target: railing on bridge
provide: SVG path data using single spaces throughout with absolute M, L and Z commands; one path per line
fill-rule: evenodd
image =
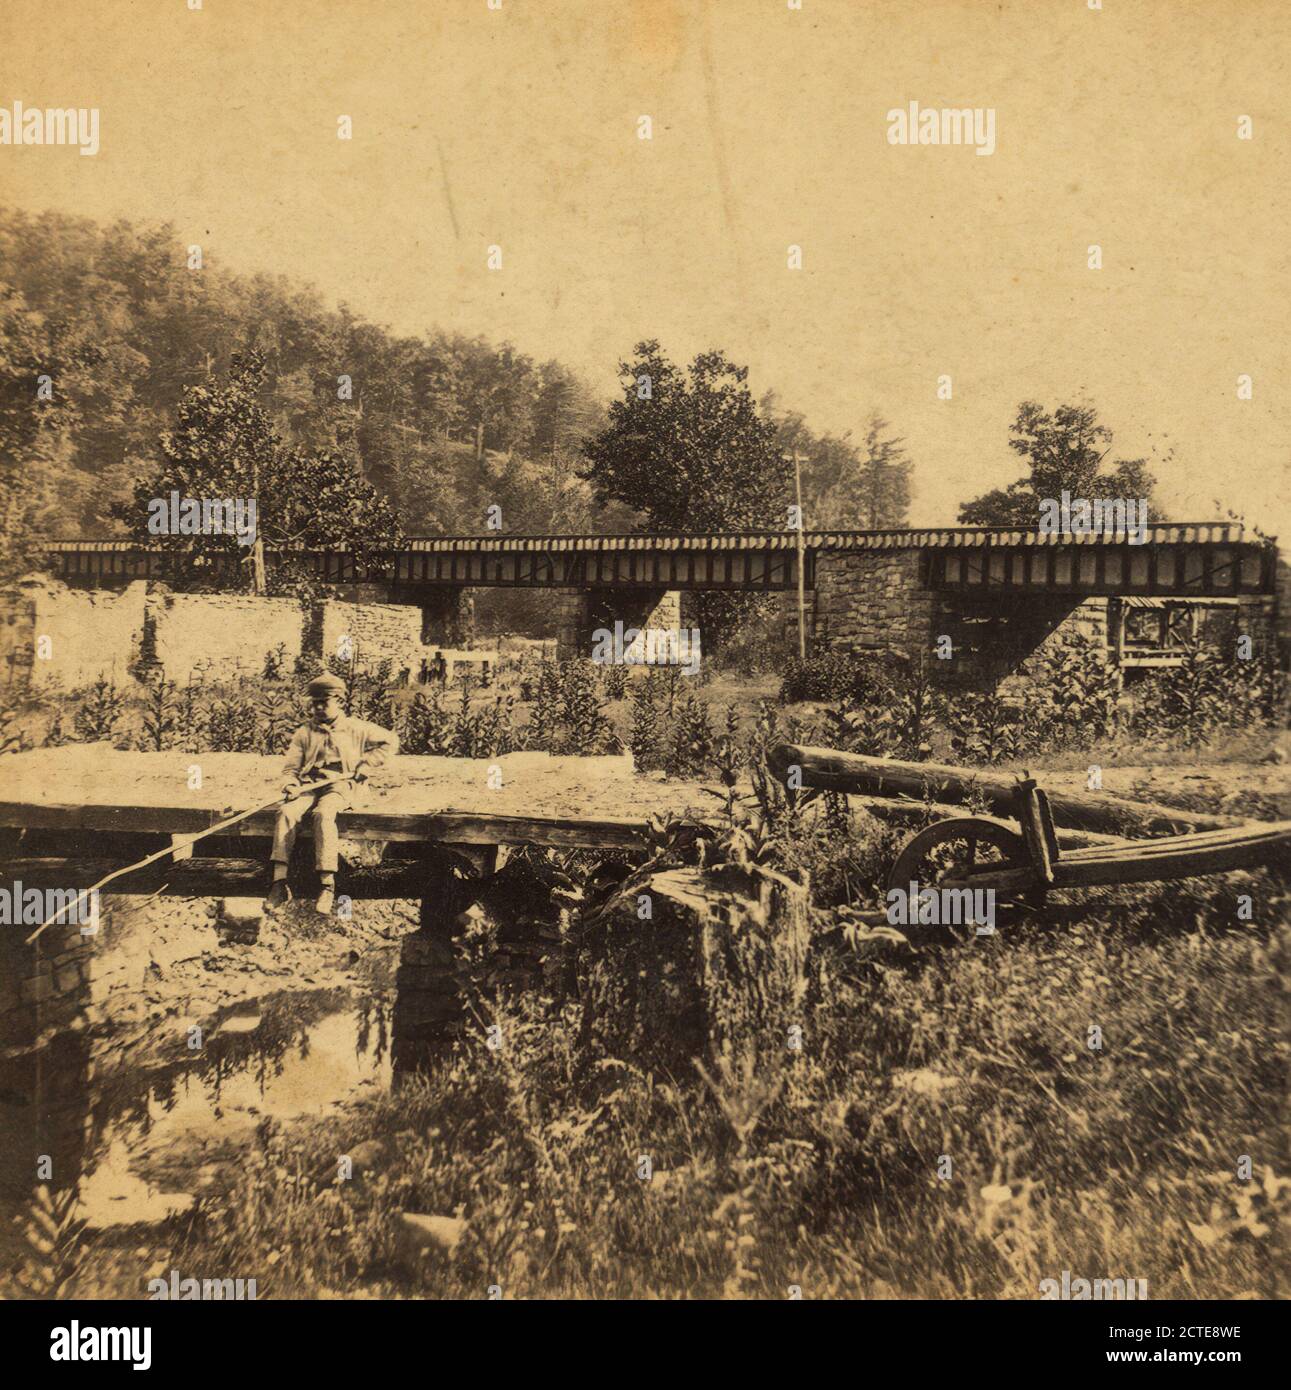
M 1122 534 L 1075 536 L 1005 528 L 956 528 L 818 532 L 744 532 L 680 535 L 471 536 L 415 538 L 365 565 L 346 548 L 268 547 L 270 554 L 290 555 L 306 563 L 326 583 L 376 582 L 398 591 L 473 587 L 715 589 L 786 592 L 796 588 L 799 543 L 804 557 L 804 587 L 815 588 L 820 561 L 828 552 L 920 551 L 924 584 L 945 591 L 1174 595 L 1272 593 L 1275 580 L 1272 543 L 1246 536 L 1240 524 L 1151 524 L 1141 545 Z M 231 580 L 246 557 L 232 550 L 195 558 L 190 552 L 141 546 L 131 541 L 66 540 L 51 543 L 47 550 L 56 575 L 74 584 L 111 585 L 133 580 L 207 577 L 214 582 Z

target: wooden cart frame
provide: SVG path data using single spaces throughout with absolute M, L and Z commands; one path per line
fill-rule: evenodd
M 999 895 L 1040 906 L 1050 889 L 1069 889 L 1168 880 L 1264 866 L 1291 869 L 1291 821 L 1256 823 L 1222 829 L 1064 851 L 1060 848 L 1047 798 L 1031 778 L 1020 782 L 1017 795 L 1017 829 L 1006 820 L 982 815 L 941 820 L 916 833 L 903 847 L 889 875 L 888 889 L 906 890 L 912 882 L 922 887 L 994 889 Z

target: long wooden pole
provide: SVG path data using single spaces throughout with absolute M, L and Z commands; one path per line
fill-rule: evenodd
M 1016 810 L 1017 777 L 989 770 L 873 757 L 819 747 L 779 744 L 769 751 L 768 763 L 775 775 L 785 781 L 791 767 L 798 766 L 803 787 L 894 797 L 903 796 L 958 804 L 974 796 L 985 800 L 992 814 L 1011 817 Z M 1050 791 L 1047 796 L 1056 825 L 1117 835 L 1163 835 L 1234 827 L 1245 823 L 1238 819 L 1101 794 Z
M 136 862 L 110 872 L 82 891 L 70 907 L 64 907 L 43 922 L 26 940 L 27 945 L 34 943 L 49 925 L 61 917 L 71 922 L 84 901 L 91 895 L 117 879 L 146 867 L 170 855 L 175 855 L 189 848 L 198 841 L 293 798 L 280 793 L 273 799 L 233 815 L 193 835 L 173 840 L 171 844 Z M 298 795 L 307 790 L 311 793 L 341 782 L 352 780 L 353 773 L 321 779 L 303 785 Z

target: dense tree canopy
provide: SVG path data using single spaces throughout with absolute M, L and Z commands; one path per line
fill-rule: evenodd
M 1145 459 L 1121 460 L 1103 467 L 1113 447 L 1112 431 L 1098 422 L 1096 408 L 1087 404 L 1060 405 L 1051 413 L 1035 402 L 1025 401 L 1011 427 L 1009 445 L 1027 465 L 1027 475 L 1004 488 L 992 490 L 961 506 L 959 513 L 960 523 L 1035 528 L 1038 524 L 1040 503 L 1046 499 L 1058 500 L 1065 489 L 1072 498 L 1148 499 L 1152 516 L 1161 519 L 1152 500 L 1154 481 Z
M 114 505 L 113 512 L 141 542 L 185 550 L 195 558 L 195 573 L 213 552 L 232 554 L 244 562 L 253 559 L 251 537 L 267 545 L 293 544 L 321 546 L 345 543 L 358 557 L 397 544 L 402 535 L 391 503 L 364 476 L 356 461 L 339 449 L 285 444 L 272 426 L 259 398 L 266 371 L 262 352 L 234 353 L 227 381 L 186 387 L 174 429 L 162 435 L 157 464 L 136 477 L 132 500 Z M 184 504 L 192 507 L 198 499 L 254 501 L 253 525 L 242 534 L 170 531 Z M 270 588 L 291 587 L 300 577 L 282 565 L 269 573 Z M 154 523 L 160 516 L 164 526 L 159 532 Z
M 242 497 L 246 461 L 259 453 L 272 500 L 259 519 L 266 541 L 303 532 L 323 540 L 323 521 L 297 506 L 304 494 L 363 499 L 345 534 L 354 539 L 360 518 L 382 536 L 396 523 L 407 534 L 632 530 L 640 528 L 787 527 L 794 493 L 790 450 L 800 446 L 806 526 L 898 526 L 907 515 L 909 462 L 883 421 L 872 421 L 863 444 L 811 432 L 802 417 L 778 410 L 773 393 L 755 403 L 743 368 L 714 351 L 679 369 L 653 341 L 640 344 L 624 372 L 624 395 L 608 407 L 563 363 L 532 359 L 508 343 L 435 330 L 406 338 L 364 320 L 345 305 L 330 310 L 313 289 L 280 277 L 234 275 L 207 256 L 199 270 L 172 228 L 0 210 L 0 579 L 32 566 L 48 538 L 138 534 L 140 498 L 200 487 Z
M 620 502 L 642 514 L 646 529 L 690 531 L 787 527 L 793 470 L 778 447 L 776 426 L 761 413 L 747 385 L 747 369 L 730 362 L 721 351 L 700 354 L 684 372 L 665 356 L 656 340 L 638 343 L 633 360 L 619 364 L 624 394 L 610 405 L 607 427 L 582 445 L 589 466 L 584 474 L 602 500 Z
M 788 457 L 796 450 L 800 461 L 805 529 L 886 529 L 908 525 L 912 487 L 911 482 L 912 462 L 901 439 L 891 436 L 891 426 L 875 411 L 868 419 L 863 446 L 856 445 L 849 435 L 814 435 L 800 412 L 782 411 L 773 392 L 767 392 L 760 402 L 763 413 L 776 422 L 778 447 Z

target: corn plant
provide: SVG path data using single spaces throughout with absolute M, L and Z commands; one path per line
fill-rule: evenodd
M 283 679 L 286 673 L 287 648 L 285 643 L 280 642 L 272 649 L 266 652 L 263 667 L 263 679 L 267 681 L 275 681 Z
M 585 756 L 604 751 L 610 730 L 603 713 L 602 702 L 598 694 L 591 664 L 580 661 L 561 663 L 562 684 L 561 721 L 566 727 L 566 735 L 562 743 L 562 751 L 572 755 Z
M 77 736 L 83 742 L 94 742 L 114 739 L 124 708 L 124 699 L 110 680 L 101 676 L 87 689 L 73 720 Z
M 6 697 L 0 705 L 0 754 L 22 751 L 30 746 L 30 739 L 19 723 L 19 711 Z
M 86 1222 L 78 1216 L 78 1196 L 75 1188 L 53 1193 L 42 1183 L 35 1191 L 22 1220 L 22 1267 L 16 1283 L 29 1298 L 46 1299 L 65 1297 L 83 1259 L 82 1240 Z
M 634 685 L 629 735 L 629 747 L 636 771 L 649 771 L 661 766 L 662 731 L 659 710 L 656 705 L 658 678 L 652 668 Z
M 668 753 L 665 769 L 672 776 L 702 776 L 713 761 L 716 749 L 707 703 L 695 695 L 687 695 L 676 720 Z
M 525 745 L 530 749 L 540 751 L 553 751 L 561 713 L 561 698 L 562 684 L 560 668 L 556 662 L 543 661 L 539 666 L 533 692 L 533 708 L 530 719 L 525 731 Z
M 176 683 L 166 679 L 163 668 L 157 667 L 149 675 L 145 683 L 145 694 L 141 716 L 141 732 L 137 745 L 142 751 L 163 751 L 174 746 L 177 724 Z
M 259 731 L 256 726 L 257 706 L 251 699 L 235 696 L 213 698 L 206 707 L 206 746 L 212 752 L 259 752 Z
M 949 702 L 947 716 L 951 745 L 957 757 L 968 763 L 993 764 L 1019 756 L 1025 729 L 1021 715 L 1002 701 L 997 692 L 962 692 Z
M 260 752 L 267 756 L 276 756 L 285 753 L 293 731 L 299 722 L 296 697 L 289 689 L 278 683 L 266 683 L 261 690 L 257 704 L 257 723 L 260 735 Z
M 405 752 L 417 755 L 444 756 L 450 751 L 450 717 L 444 708 L 440 691 L 420 691 L 407 708 L 401 742 Z
M 1045 695 L 1044 708 L 1060 733 L 1067 737 L 1104 740 L 1111 738 L 1117 731 L 1119 719 L 1120 678 L 1114 666 L 1097 652 L 1076 650 L 1064 653 L 1046 663 L 1042 684 Z
M 629 678 L 628 668 L 625 664 L 611 663 L 602 666 L 602 687 L 604 695 L 607 700 L 616 700 L 625 698 L 628 692 Z

